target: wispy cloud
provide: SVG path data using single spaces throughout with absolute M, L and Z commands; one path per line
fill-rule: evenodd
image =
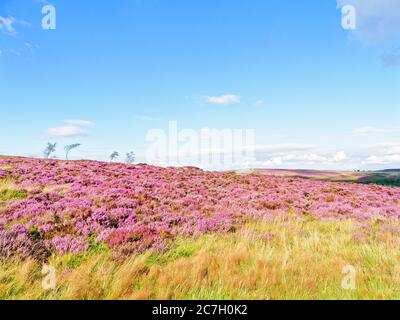
M 332 155 L 321 154 L 315 151 L 319 147 L 313 144 L 297 143 L 284 143 L 282 144 L 273 144 L 248 146 L 244 149 L 254 151 L 256 160 L 253 162 L 255 163 L 247 164 L 253 167 L 280 167 L 289 165 L 293 165 L 298 167 L 302 167 L 305 165 L 315 163 L 330 163 L 339 161 L 348 157 L 343 153 Z
M 400 154 L 392 154 L 390 155 L 373 155 L 367 158 L 363 163 L 363 164 L 376 165 L 385 165 L 396 164 L 396 165 L 400 164 Z
M 51 137 L 58 138 L 78 137 L 87 135 L 82 128 L 76 126 L 70 125 L 64 125 L 66 126 L 62 126 L 48 129 L 48 132 Z
M 341 151 L 331 154 L 310 153 L 298 154 L 291 153 L 280 156 L 274 156 L 266 160 L 259 160 L 253 163 L 252 162 L 252 166 L 267 167 L 273 167 L 292 166 L 303 167 L 307 165 L 314 164 L 332 164 L 344 161 L 348 159 L 347 155 L 344 151 Z
M 240 102 L 240 97 L 236 95 L 232 94 L 225 94 L 227 95 L 215 96 L 206 96 L 205 99 L 208 103 L 212 104 L 221 105 L 229 105 Z
M 290 161 L 291 162 L 295 161 L 298 162 L 298 161 L 303 162 L 336 162 L 343 161 L 347 159 L 347 156 L 345 152 L 341 151 L 336 153 L 328 155 L 322 154 L 313 153 L 307 154 L 297 154 L 299 155 L 291 154 L 282 157 L 278 157 L 278 159 L 281 159 L 283 163 L 284 162 Z
M 396 166 L 400 165 L 400 143 L 380 143 L 382 144 L 377 144 L 370 146 L 369 151 L 370 155 L 365 158 L 362 164 L 371 165 L 396 165 Z
M 89 134 L 82 128 L 85 127 L 90 127 L 95 126 L 95 123 L 91 121 L 78 119 L 73 119 L 75 120 L 69 120 L 65 121 L 65 125 L 48 129 L 48 133 L 51 137 L 56 138 L 69 138 L 86 136 Z
M 369 147 L 371 148 L 368 149 L 371 149 L 375 151 L 376 152 L 380 152 L 378 153 L 386 155 L 395 154 L 400 154 L 400 143 L 382 143 L 378 144 L 375 144 Z
M 357 136 L 361 136 L 374 135 L 390 133 L 400 132 L 400 128 L 380 128 L 365 126 L 366 127 L 361 127 L 353 129 L 353 134 Z
M 74 120 L 69 120 L 65 121 L 66 124 L 80 126 L 95 126 L 95 123 L 91 121 L 78 119 L 72 119 Z

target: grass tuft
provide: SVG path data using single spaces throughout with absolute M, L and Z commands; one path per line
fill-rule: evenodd
M 27 198 L 27 194 L 25 191 L 12 189 L 0 189 L 0 201 L 20 200 L 22 200 Z

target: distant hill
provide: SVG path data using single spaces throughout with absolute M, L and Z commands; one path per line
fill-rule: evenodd
M 400 169 L 390 169 L 378 171 L 362 172 L 340 171 L 325 171 L 309 170 L 263 169 L 256 169 L 254 170 L 241 171 L 237 173 L 248 174 L 255 174 L 277 176 L 295 177 L 315 180 L 345 182 L 350 182 L 364 184 L 373 184 L 400 187 Z
M 385 170 L 387 171 L 371 172 L 367 173 L 364 177 L 362 177 L 355 182 L 361 183 L 370 184 L 375 184 L 391 186 L 396 186 L 400 187 L 400 170 Z

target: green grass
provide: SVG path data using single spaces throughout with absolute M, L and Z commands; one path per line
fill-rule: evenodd
M 14 183 L 12 179 L 6 178 L 2 178 L 4 179 L 0 179 L 0 201 L 21 200 L 26 199 L 28 195 L 26 191 L 22 190 L 16 188 Z
M 359 179 L 357 182 L 361 183 L 370 184 L 375 184 L 389 186 L 395 186 L 399 187 L 400 185 L 400 174 L 398 173 L 388 173 L 382 172 L 380 173 L 367 173 L 365 177 Z
M 13 189 L 0 189 L 0 201 L 19 200 L 26 199 L 27 195 L 27 194 L 25 191 Z
M 197 252 L 201 249 L 201 243 L 195 240 L 190 241 L 187 239 L 184 240 L 180 239 L 171 249 L 164 253 L 149 253 L 145 258 L 145 263 L 150 266 L 153 265 L 166 265 L 181 258 L 189 258 L 193 256 Z

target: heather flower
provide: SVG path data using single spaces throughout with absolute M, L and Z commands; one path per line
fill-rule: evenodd
M 24 225 L 20 224 L 17 223 L 12 226 L 12 231 L 13 231 L 17 234 L 23 234 L 28 235 L 29 233 L 28 229 L 27 229 Z
M 5 177 L 9 174 L 7 172 L 1 169 L 0 170 L 0 179 L 6 178 Z
M 69 235 L 68 236 L 60 237 L 56 237 L 51 240 L 51 244 L 54 248 L 59 254 L 74 253 L 81 253 L 86 251 L 89 249 L 89 245 L 85 239 L 81 238 L 75 238 Z
M 8 261 L 11 259 L 15 258 L 23 260 L 30 258 L 41 260 L 45 260 L 51 255 L 42 241 L 35 241 L 30 238 L 27 232 L 21 232 L 22 228 L 17 227 L 18 231 L 10 230 L 0 229 L 0 261 Z
M 67 162 L 48 160 L 16 158 L 0 158 L 0 166 L 11 167 L 8 171 L 0 170 L 0 178 L 6 174 L 15 177 L 19 189 L 24 188 L 29 190 L 27 199 L 8 201 L 6 207 L 0 207 L 0 226 L 13 226 L 11 232 L 32 241 L 26 231 L 27 228 L 36 228 L 51 250 L 62 253 L 89 250 L 88 239 L 94 236 L 97 242 L 105 242 L 112 248 L 126 253 L 150 249 L 161 250 L 176 236 L 232 231 L 249 220 L 259 218 L 269 221 L 282 212 L 318 219 L 351 219 L 361 222 L 379 219 L 398 218 L 400 214 L 400 188 L 278 177 L 258 175 L 239 176 L 233 173 L 206 172 L 196 168 L 160 168 L 144 165 L 113 164 L 90 161 Z M 20 240 L 9 240 L 15 243 L 25 249 Z M 9 233 L 2 236 L 8 239 Z M 4 248 L 11 248 L 8 243 Z

